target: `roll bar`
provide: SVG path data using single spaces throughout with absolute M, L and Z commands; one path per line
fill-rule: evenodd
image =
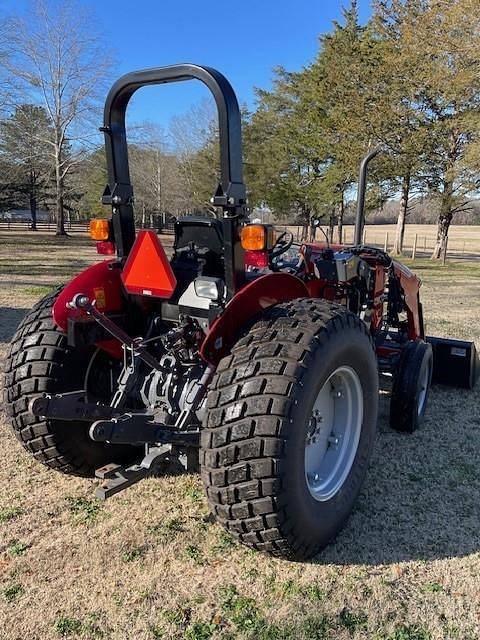
M 237 99 L 231 85 L 221 73 L 209 67 L 190 64 L 179 64 L 170 66 L 147 69 L 126 74 L 117 80 L 109 91 L 104 108 L 104 124 L 101 128 L 105 136 L 108 182 L 101 202 L 112 205 L 112 220 L 118 255 L 122 257 L 128 255 L 135 238 L 135 230 L 133 210 L 133 192 L 130 176 L 125 122 L 127 106 L 133 94 L 141 87 L 194 79 L 200 80 L 209 88 L 215 100 L 218 112 L 221 180 L 211 203 L 223 207 L 225 217 L 236 217 L 245 204 L 246 198 L 242 167 L 241 120 Z

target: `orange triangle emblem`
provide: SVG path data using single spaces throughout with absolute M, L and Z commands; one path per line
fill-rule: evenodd
M 151 230 L 140 230 L 129 254 L 121 275 L 122 281 L 128 293 L 132 294 L 165 298 L 170 298 L 176 286 L 176 279 L 165 252 L 155 232 Z

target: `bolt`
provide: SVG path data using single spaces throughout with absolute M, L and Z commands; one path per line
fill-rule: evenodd
M 327 440 L 329 444 L 333 445 L 334 446 L 338 446 L 340 439 L 340 438 L 333 435 L 330 435 Z

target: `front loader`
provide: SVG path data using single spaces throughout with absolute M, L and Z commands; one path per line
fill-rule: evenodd
M 105 499 L 152 473 L 200 469 L 208 500 L 216 519 L 243 543 L 270 554 L 297 559 L 309 558 L 330 542 L 347 520 L 363 482 L 375 437 L 380 381 L 390 383 L 392 428 L 412 433 L 423 421 L 432 375 L 448 383 L 448 371 L 455 368 L 465 387 L 474 386 L 475 350 L 473 343 L 426 338 L 417 276 L 381 250 L 361 244 L 367 165 L 376 152 L 369 153 L 361 165 L 354 246 L 315 243 L 295 244 L 288 231 L 277 238 L 272 226 L 249 223 L 242 169 L 241 124 L 237 99 L 228 81 L 217 71 L 190 63 L 130 73 L 116 81 L 106 99 L 103 128 L 109 177 L 102 201 L 112 207 L 111 219 L 91 221 L 91 232 L 100 253 L 110 257 L 85 270 L 64 286 L 43 299 L 26 315 L 12 340 L 6 366 L 5 385 L 6 402 L 16 436 L 35 459 L 63 473 L 101 478 L 98 495 Z M 176 220 L 173 254 L 168 258 L 154 230 L 135 231 L 133 190 L 130 179 L 125 121 L 128 100 L 142 86 L 197 79 L 209 87 L 218 108 L 221 180 L 211 200 L 219 217 L 187 217 Z

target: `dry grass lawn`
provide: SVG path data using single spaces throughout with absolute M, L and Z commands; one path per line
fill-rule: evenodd
M 434 387 L 425 426 L 411 437 L 390 431 L 384 406 L 369 475 L 353 515 L 336 541 L 311 563 L 302 564 L 270 559 L 237 545 L 220 527 L 211 522 L 199 479 L 189 475 L 146 480 L 103 504 L 93 499 L 95 482 L 63 476 L 36 463 L 24 452 L 1 417 L 0 436 L 0 640 L 50 640 L 64 638 L 128 640 L 235 638 L 273 639 L 476 640 L 480 635 L 480 383 L 473 392 Z M 5 354 L 8 340 L 24 313 L 51 287 L 98 258 L 87 240 L 79 236 L 63 241 L 35 233 L 22 237 L 4 233 L 0 238 L 0 360 Z M 429 333 L 480 340 L 480 261 L 434 265 L 422 260 L 414 265 L 424 281 L 423 300 Z

